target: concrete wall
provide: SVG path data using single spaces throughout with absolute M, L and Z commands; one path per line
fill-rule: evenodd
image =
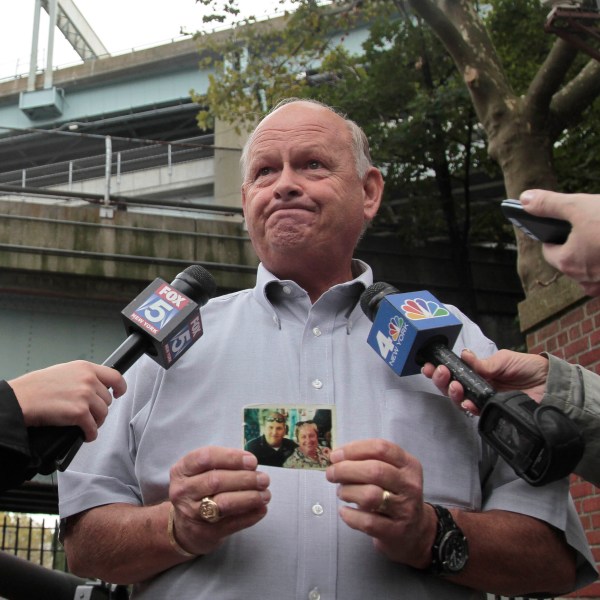
M 103 362 L 126 337 L 119 312 L 156 276 L 169 281 L 192 263 L 202 264 L 214 275 L 220 294 L 253 285 L 256 260 L 239 217 L 227 219 L 204 219 L 117 211 L 112 219 L 101 219 L 99 205 L 78 202 L 46 203 L 16 199 L 0 201 L 0 340 L 0 378 L 9 378 L 59 362 L 80 359 Z
M 257 262 L 240 218 L 222 219 L 199 219 L 184 215 L 179 217 L 128 211 L 116 211 L 112 219 L 101 218 L 98 204 L 55 204 L 24 201 L 15 197 L 14 201 L 6 200 L 0 201 L 0 268 L 2 272 L 19 271 L 36 277 L 41 273 L 53 274 L 58 278 L 84 278 L 93 281 L 99 295 L 107 282 L 116 281 L 133 283 L 150 281 L 157 276 L 168 279 L 193 262 L 202 264 L 213 273 L 221 290 L 237 289 L 253 282 L 254 267 Z M 63 290 L 71 286 L 64 284 Z

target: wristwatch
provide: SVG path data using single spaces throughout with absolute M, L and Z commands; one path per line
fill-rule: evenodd
M 468 548 L 468 542 L 462 531 L 456 524 L 450 512 L 445 508 L 439 505 L 430 504 L 436 512 L 438 518 L 437 533 L 432 548 L 432 563 L 426 572 L 436 575 L 449 575 L 456 574 L 463 570 L 467 563 L 469 555 Z

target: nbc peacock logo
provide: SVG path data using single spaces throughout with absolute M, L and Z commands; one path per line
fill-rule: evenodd
M 434 301 L 428 301 L 421 298 L 417 298 L 406 300 L 402 306 L 402 309 L 406 317 L 411 320 L 417 320 L 442 317 L 448 316 L 450 314 L 448 310 Z
M 404 323 L 404 319 L 398 316 L 395 316 L 390 319 L 388 328 L 390 336 L 394 342 L 398 340 L 402 331 Z

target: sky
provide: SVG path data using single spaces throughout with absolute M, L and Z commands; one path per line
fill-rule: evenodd
M 159 45 L 173 39 L 183 39 L 181 28 L 192 33 L 203 28 L 202 15 L 206 9 L 194 0 L 74 0 L 76 5 L 109 52 L 119 54 L 132 49 Z M 31 49 L 35 0 L 0 0 L 0 80 L 28 73 Z M 79 62 L 79 57 L 57 29 L 54 47 L 54 66 L 67 66 Z M 268 13 L 272 14 L 279 8 L 278 0 L 239 0 L 240 8 L 258 16 Z M 45 68 L 48 44 L 48 15 L 42 8 L 41 14 L 37 64 L 40 69 Z

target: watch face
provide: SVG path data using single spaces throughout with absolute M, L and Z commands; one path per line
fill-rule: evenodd
M 445 571 L 449 573 L 455 573 L 461 571 L 464 567 L 468 558 L 468 546 L 467 541 L 461 531 L 450 531 L 445 535 L 440 544 L 439 555 Z

